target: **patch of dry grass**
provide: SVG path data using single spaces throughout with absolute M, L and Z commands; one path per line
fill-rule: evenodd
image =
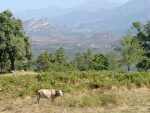
M 2 100 L 0 101 L 0 105 L 4 105 L 2 106 L 0 106 L 0 112 L 3 113 L 42 113 L 40 112 L 49 113 L 136 113 L 148 113 L 150 112 L 149 107 L 150 109 L 150 90 L 147 88 L 139 88 L 141 89 L 125 90 L 120 89 L 112 90 L 105 90 L 104 93 L 107 94 L 111 95 L 112 93 L 121 95 L 124 97 L 123 100 L 119 100 L 123 98 L 119 97 L 118 96 L 118 101 L 122 101 L 123 102 L 118 102 L 118 104 L 111 103 L 107 104 L 104 106 L 80 106 L 68 106 L 67 99 L 78 100 L 82 101 L 83 97 L 87 96 L 87 94 L 85 94 L 90 92 L 80 92 L 68 93 L 64 94 L 64 97 L 57 98 L 53 104 L 50 99 L 41 99 L 40 104 L 37 104 L 36 102 L 36 98 L 27 97 L 23 99 Z M 94 95 L 95 93 L 101 91 L 99 90 L 91 90 L 90 93 L 91 99 Z
M 147 86 L 149 86 L 149 73 L 145 73 L 141 77 L 141 73 L 125 74 L 119 74 L 101 73 L 87 73 L 75 73 L 70 75 L 69 73 L 43 73 L 39 74 L 32 72 L 15 72 L 1 77 L 0 82 L 0 106 L 0 112 L 5 113 L 42 113 L 40 112 L 49 113 L 107 113 L 143 113 L 150 112 L 149 107 L 150 109 L 150 91 Z M 36 91 L 40 88 L 58 88 L 64 90 L 64 97 L 56 99 L 54 104 L 48 99 L 41 99 L 40 105 L 36 103 Z
M 38 74 L 38 73 L 31 71 L 15 71 L 11 73 L 1 74 L 0 75 L 1 76 L 14 76 L 27 75 L 33 75 Z

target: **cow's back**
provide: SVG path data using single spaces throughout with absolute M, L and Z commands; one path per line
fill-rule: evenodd
M 42 93 L 43 96 L 49 98 L 53 95 L 55 94 L 55 90 L 45 89 L 41 89 L 37 92 L 40 93 Z

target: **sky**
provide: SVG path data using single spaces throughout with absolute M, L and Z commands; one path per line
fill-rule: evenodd
M 46 8 L 52 6 L 56 6 L 62 8 L 69 8 L 74 6 L 77 5 L 81 4 L 87 1 L 90 1 L 88 0 L 0 0 L 0 12 L 2 12 L 7 9 L 9 9 L 12 13 L 16 13 L 29 9 L 35 9 Z M 109 1 L 121 3 L 125 3 L 131 0 L 109 0 Z M 89 0 L 91 1 L 93 0 Z

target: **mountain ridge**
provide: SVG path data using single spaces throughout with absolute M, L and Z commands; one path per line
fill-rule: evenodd
M 31 20 L 29 19 L 35 18 L 39 19 L 47 17 L 48 18 L 53 17 L 51 16 L 56 16 L 64 14 L 67 14 L 73 11 L 78 10 L 82 10 L 88 12 L 93 12 L 93 10 L 95 11 L 96 9 L 96 12 L 99 8 L 101 9 L 105 9 L 109 8 L 109 9 L 113 7 L 113 8 L 119 6 L 119 4 L 117 3 L 108 2 L 107 0 L 96 0 L 92 1 L 93 0 L 86 2 L 82 4 L 69 8 L 60 8 L 56 6 L 51 6 L 46 8 L 36 9 L 29 9 L 25 11 L 22 11 L 13 15 L 15 15 L 15 17 L 19 17 L 20 18 L 24 21 Z M 100 4 L 101 3 L 102 3 L 105 2 L 105 4 Z M 99 3 L 98 5 L 97 2 Z M 82 9 L 85 8 L 84 10 Z
M 36 20 L 28 21 L 24 21 L 24 26 L 25 31 L 31 38 L 34 43 L 34 47 L 38 48 L 39 51 L 43 51 L 45 49 L 51 50 L 60 47 L 64 47 L 67 51 L 69 53 L 73 52 L 82 51 L 88 48 L 92 48 L 96 51 L 107 52 L 112 50 L 110 45 L 112 44 L 110 43 L 118 44 L 120 39 L 122 39 L 122 36 L 132 27 L 132 23 L 136 21 L 139 21 L 145 24 L 150 17 L 150 0 L 131 0 L 125 4 L 113 9 L 103 9 L 95 11 L 75 10 L 69 10 L 69 11 L 62 14 L 62 13 L 54 16 L 48 17 L 45 18 L 47 19 L 39 20 L 42 18 Z M 100 33 L 97 38 L 97 33 Z M 105 33 L 106 38 L 105 38 L 103 34 Z M 27 23 L 29 22 L 29 27 Z M 43 22 L 42 24 L 39 22 Z

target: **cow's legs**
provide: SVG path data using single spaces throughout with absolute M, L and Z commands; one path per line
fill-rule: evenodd
M 37 103 L 39 104 L 41 96 L 40 97 L 40 93 L 38 93 L 37 98 Z

